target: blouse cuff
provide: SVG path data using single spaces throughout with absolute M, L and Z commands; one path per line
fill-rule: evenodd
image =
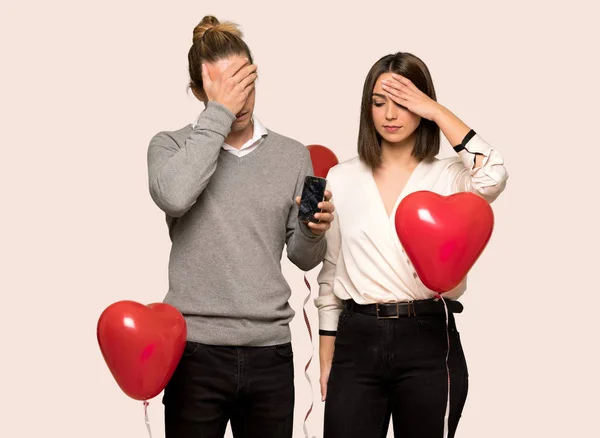
M 337 331 L 333 331 L 319 330 L 319 335 L 322 336 L 330 336 L 334 337 L 337 335 Z
M 339 316 L 343 309 L 339 299 L 333 295 L 327 295 L 318 297 L 313 301 L 318 309 L 319 323 L 319 332 L 323 335 L 335 335 L 337 328 Z
M 493 148 L 482 138 L 471 130 L 472 135 L 467 134 L 464 142 L 460 144 L 464 146 L 458 153 L 458 154 L 465 168 L 469 171 L 473 188 L 485 196 L 494 197 L 502 190 L 508 178 L 508 174 L 504 165 L 504 160 L 500 152 Z M 482 155 L 484 158 L 481 166 L 475 169 L 475 159 L 477 155 Z
M 484 155 L 484 160 L 482 166 L 483 167 L 487 166 L 491 155 L 493 155 L 494 149 L 480 136 L 472 129 L 465 137 L 461 143 L 453 148 L 458 154 L 465 168 L 469 170 L 472 174 L 476 172 L 475 165 L 475 160 L 477 155 Z

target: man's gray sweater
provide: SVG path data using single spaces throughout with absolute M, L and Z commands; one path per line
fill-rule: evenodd
M 287 243 L 287 257 L 301 269 L 307 271 L 318 265 L 324 257 L 327 241 L 321 236 L 316 236 L 297 219 L 298 210 L 293 198 L 300 196 L 305 176 L 314 174 L 308 149 L 298 142 L 270 130 L 259 147 L 241 158 L 224 150 L 222 146 L 235 118 L 233 113 L 218 103 L 210 102 L 193 129 L 191 124 L 175 132 L 160 132 L 152 138 L 148 151 L 149 186 L 152 199 L 166 214 L 172 246 L 169 263 L 169 289 L 164 301 L 181 310 L 188 324 L 188 340 L 214 345 L 247 346 L 265 346 L 289 342 L 291 338 L 289 323 L 295 314 L 288 302 L 291 291 L 281 271 L 281 256 Z

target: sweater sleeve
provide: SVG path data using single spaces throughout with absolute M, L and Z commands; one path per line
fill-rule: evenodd
M 184 147 L 180 147 L 167 133 L 162 132 L 155 135 L 150 141 L 147 157 L 150 194 L 155 203 L 168 215 L 172 217 L 179 217 L 185 214 L 194 204 L 207 185 L 216 169 L 219 153 L 226 137 L 230 131 L 232 123 L 235 119 L 235 115 L 225 107 L 215 102 L 208 102 L 207 107 L 200 116 L 196 125 L 185 141 Z
M 326 249 L 326 241 L 323 235 L 314 235 L 308 226 L 298 219 L 298 207 L 295 202 L 296 196 L 301 196 L 305 177 L 314 173 L 308 150 L 303 156 L 303 165 L 298 175 L 295 189 L 294 200 L 288 216 L 286 240 L 287 246 L 287 255 L 290 261 L 303 271 L 309 271 L 318 265 L 323 259 Z

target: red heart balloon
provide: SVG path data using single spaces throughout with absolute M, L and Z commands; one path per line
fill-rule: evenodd
M 337 157 L 331 150 L 324 146 L 320 145 L 309 145 L 307 147 L 310 153 L 312 163 L 315 176 L 323 178 L 326 178 L 330 168 L 338 164 L 339 162 Z
M 418 191 L 406 196 L 398 206 L 395 216 L 395 226 L 399 239 L 414 267 L 417 274 L 426 287 L 438 293 L 444 293 L 456 287 L 464 278 L 480 256 L 490 239 L 494 224 L 493 212 L 488 202 L 476 194 L 465 192 L 444 196 L 428 191 Z
M 183 353 L 187 335 L 186 323 L 180 312 L 172 306 L 164 303 L 154 303 L 147 306 L 133 301 L 119 301 L 106 308 L 100 316 L 97 326 L 97 338 L 104 360 L 116 381 L 125 394 L 134 399 L 146 401 L 158 395 L 164 388 L 174 372 Z

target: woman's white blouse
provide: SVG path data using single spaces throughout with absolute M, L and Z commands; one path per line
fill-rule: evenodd
M 410 193 L 421 190 L 428 190 L 443 195 L 466 191 L 477 193 L 491 203 L 504 190 L 508 176 L 503 159 L 499 152 L 490 146 L 476 133 L 466 144 L 466 148 L 453 158 L 422 161 L 414 170 L 396 202 L 392 214 L 388 216 L 370 168 L 357 157 L 333 167 L 328 174 L 328 189 L 332 194 L 332 201 L 335 206 L 335 218 L 325 237 L 327 241 L 327 251 L 322 268 L 318 276 L 319 294 L 315 301 L 319 314 L 319 327 L 321 331 L 336 332 L 339 315 L 343 307 L 342 300 L 352 299 L 359 304 L 406 301 L 431 298 L 435 293 L 425 287 L 416 274 L 400 243 L 395 230 L 395 212 L 402 199 Z M 445 298 L 456 299 L 464 293 L 466 286 L 466 277 L 456 288 L 443 294 Z M 474 154 L 482 154 L 484 158 L 483 165 L 474 170 Z

